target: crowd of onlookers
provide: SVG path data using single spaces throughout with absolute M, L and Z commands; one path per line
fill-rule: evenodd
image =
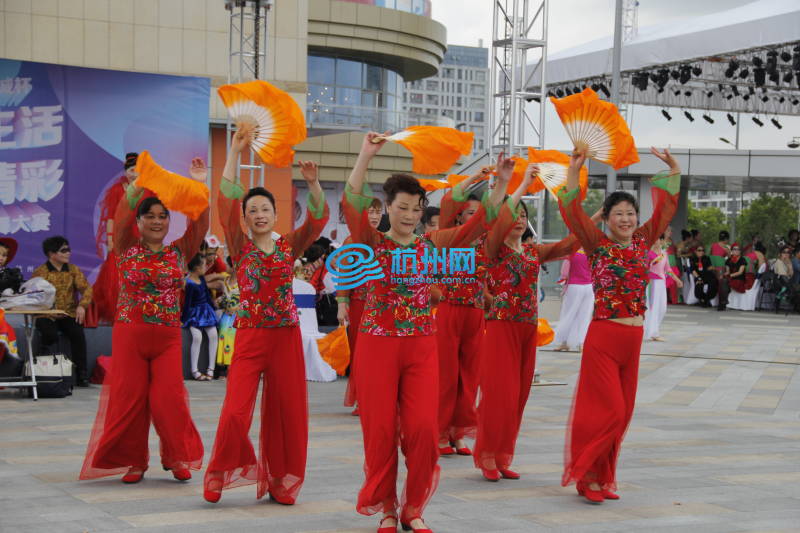
M 720 231 L 717 240 L 708 243 L 697 229 L 681 231 L 681 241 L 676 243 L 668 242 L 671 263 L 675 272 L 684 280 L 683 292 L 679 292 L 674 284 L 669 290 L 670 303 L 698 304 L 703 307 L 715 307 L 723 312 L 737 295 L 752 294 L 745 311 L 765 308 L 793 310 L 800 311 L 800 234 L 797 229 L 790 230 L 785 237 L 774 239 L 778 257 L 768 257 L 767 247 L 759 235 L 755 235 L 746 243 L 731 242 L 729 231 Z

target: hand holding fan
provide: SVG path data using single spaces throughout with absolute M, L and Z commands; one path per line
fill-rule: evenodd
M 148 151 L 143 151 L 138 156 L 135 171 L 138 175 L 135 185 L 152 191 L 164 204 L 167 209 L 176 210 L 195 220 L 208 208 L 209 198 L 209 190 L 204 182 L 207 175 L 207 170 L 203 161 L 198 158 L 193 159 L 190 170 L 193 180 L 166 170 L 160 166 L 153 160 Z
M 534 185 L 538 182 L 555 196 L 559 190 L 566 185 L 567 176 L 567 172 L 570 162 L 570 157 L 560 151 L 552 150 L 537 150 L 528 147 L 528 163 L 536 163 L 539 169 Z M 585 166 L 581 166 L 579 179 L 580 187 L 580 198 L 584 199 L 588 186 L 588 171 Z
M 377 144 L 385 140 L 397 143 L 409 150 L 413 156 L 412 172 L 429 175 L 444 173 L 454 165 L 461 155 L 471 154 L 474 134 L 470 132 L 462 132 L 452 128 L 432 126 L 411 126 L 406 129 L 389 136 L 376 136 L 370 141 Z
M 217 90 L 233 121 L 239 126 L 246 124 L 254 126 L 251 146 L 264 163 L 282 167 L 291 165 L 294 154 L 292 147 L 305 139 L 307 134 L 302 110 L 289 94 L 264 81 L 258 80 L 249 82 L 222 86 Z
M 586 150 L 588 157 L 609 165 L 618 170 L 639 161 L 633 138 L 627 125 L 613 104 L 600 99 L 592 89 L 587 88 L 582 92 L 559 99 L 550 98 L 574 146 L 580 151 Z

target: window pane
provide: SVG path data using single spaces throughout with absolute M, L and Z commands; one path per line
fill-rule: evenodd
M 359 87 L 359 82 L 362 78 L 361 70 L 363 65 L 362 63 L 345 59 L 336 59 L 336 84 L 340 86 Z
M 335 60 L 333 58 L 308 55 L 308 82 L 322 84 L 333 85 L 335 80 L 334 69 Z

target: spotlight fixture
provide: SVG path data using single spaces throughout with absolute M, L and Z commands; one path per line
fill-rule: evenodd
M 675 96 L 679 96 L 681 95 L 681 91 L 679 90 L 674 90 L 674 94 Z
M 734 98 L 733 94 L 728 94 L 726 97 L 727 100 L 730 100 Z
M 669 69 L 660 69 L 658 72 L 658 78 L 657 83 L 659 87 L 663 89 L 665 85 L 669 82 Z
M 769 97 L 768 96 L 764 96 L 761 98 L 762 102 L 767 103 L 769 101 Z
M 778 101 L 781 104 L 783 104 L 786 100 L 787 99 L 783 96 L 781 96 Z
M 685 84 L 689 81 L 691 80 L 691 68 L 688 66 L 683 66 L 680 70 L 679 80 L 681 84 Z
M 731 85 L 732 92 L 737 96 L 741 95 L 740 94 L 736 85 Z
M 766 70 L 763 68 L 754 68 L 754 81 L 757 87 L 761 87 L 765 84 L 766 74 Z
M 678 80 L 680 77 L 681 76 L 680 71 L 676 70 L 672 70 L 670 73 L 670 75 L 674 80 Z
M 702 75 L 703 71 L 701 67 L 699 66 L 694 66 L 692 69 L 692 74 L 696 77 L 698 77 Z
M 694 118 L 688 111 L 684 111 L 684 114 L 687 119 L 691 122 L 694 122 L 695 119 Z
M 734 70 L 738 70 L 740 65 L 738 61 L 739 60 L 733 59 L 732 58 L 728 65 L 728 68 Z
M 767 70 L 771 72 L 776 71 L 777 67 L 778 53 L 772 50 L 767 53 Z
M 572 90 L 568 87 L 567 86 L 564 90 L 565 94 L 568 96 L 572 95 Z
M 736 125 L 736 121 L 731 113 L 727 113 L 727 118 L 731 125 L 735 126 Z
M 748 77 L 749 75 L 749 71 L 746 67 L 739 72 L 739 77 L 742 79 L 744 79 Z
M 715 122 L 713 118 L 707 114 L 703 114 L 702 117 L 704 120 L 710 124 L 714 124 L 714 122 Z
M 581 92 L 581 90 L 578 86 L 574 86 L 573 89 L 573 94 L 577 94 Z
M 792 57 L 792 55 L 787 51 L 785 50 L 781 52 L 780 57 L 783 62 L 787 62 L 791 61 Z
M 769 79 L 772 83 L 777 84 L 780 82 L 780 73 L 776 70 L 769 73 Z
M 800 104 L 800 100 L 796 99 L 793 99 L 791 103 L 794 106 L 798 106 L 796 105 Z
M 596 92 L 599 90 L 599 85 L 597 83 L 593 83 L 591 86 L 591 89 Z
M 709 91 L 711 90 L 707 91 L 706 96 L 707 94 L 707 97 L 711 98 L 713 95 L 714 94 L 713 91 Z
M 599 86 L 600 91 L 608 98 L 612 95 L 611 94 L 609 90 L 605 84 L 604 83 L 600 83 Z
M 796 71 L 800 70 L 800 46 L 795 46 L 793 49 L 792 65 L 792 69 Z
M 725 78 L 731 78 L 734 76 L 735 72 L 735 70 L 729 67 L 724 71 Z
M 672 119 L 672 116 L 668 113 L 666 109 L 663 109 L 661 112 L 664 117 L 669 121 L 673 120 Z
M 687 91 L 684 92 L 684 94 L 686 97 L 690 97 L 692 96 L 692 92 L 687 90 Z
M 752 86 L 748 86 L 748 88 L 749 94 L 754 95 L 755 93 L 756 92 L 754 87 Z
M 783 127 L 776 118 L 772 118 L 771 121 L 771 122 L 778 130 L 782 129 Z
M 746 94 L 742 96 L 742 98 L 744 101 L 748 101 L 750 99 L 750 95 L 748 94 Z
M 556 94 L 558 98 L 562 98 L 564 95 L 564 91 L 560 88 L 559 87 L 556 91 Z
M 761 67 L 764 63 L 762 58 L 758 56 L 754 56 L 752 59 L 752 64 L 757 68 Z
M 759 127 L 763 127 L 764 125 L 764 123 L 757 117 L 753 117 L 752 119 L 754 123 L 756 123 Z
M 789 71 L 784 75 L 783 79 L 784 83 L 791 83 L 793 80 L 794 75 L 793 74 L 791 71 Z

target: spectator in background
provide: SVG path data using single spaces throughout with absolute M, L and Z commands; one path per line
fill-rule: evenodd
M 0 237 L 0 292 L 11 288 L 15 293 L 19 291 L 20 286 L 24 280 L 20 269 L 16 267 L 10 267 L 8 266 L 14 258 L 18 248 L 18 244 L 16 240 L 10 237 Z
M 781 249 L 778 257 L 773 264 L 773 270 L 775 274 L 787 281 L 792 279 L 794 275 L 794 270 L 791 259 L 793 250 L 789 245 L 784 245 Z
M 702 236 L 699 230 L 695 229 L 691 229 L 691 240 L 690 249 L 693 253 L 697 247 L 704 246 L 702 240 Z
M 712 257 L 722 257 L 724 263 L 724 259 L 727 259 L 731 252 L 731 248 L 729 241 L 730 236 L 728 231 L 723 230 L 719 232 L 719 239 L 717 243 L 712 244 L 710 254 Z
M 682 259 L 687 258 L 691 258 L 693 255 L 691 248 L 693 243 L 692 238 L 691 232 L 685 229 L 681 230 L 681 241 L 677 245 L 677 251 L 678 257 Z
M 718 280 L 718 311 L 724 311 L 727 307 L 729 291 L 730 293 L 729 279 L 726 275 L 726 269 L 725 262 L 730 254 L 729 235 L 727 231 L 723 230 L 718 233 L 719 241 L 711 245 L 711 263 Z
M 748 286 L 746 273 L 747 265 L 745 258 L 741 254 L 741 250 L 739 245 L 735 243 L 731 247 L 731 251 L 729 256 L 725 263 L 725 273 L 730 289 L 738 292 L 743 293 L 752 286 L 752 282 Z
M 800 246 L 800 233 L 797 229 L 793 229 L 788 232 L 786 245 L 791 248 L 793 254 Z
M 792 280 L 792 285 L 800 285 L 800 247 L 795 247 L 794 254 L 791 260 L 792 266 L 794 273 Z
M 439 222 L 440 208 L 433 206 L 426 206 L 421 221 L 423 228 L 420 233 L 423 234 L 439 230 Z
M 228 270 L 227 264 L 219 255 L 219 251 L 222 246 L 221 242 L 216 236 L 209 234 L 201 244 L 200 249 L 200 254 L 205 263 L 205 269 L 204 276 L 208 287 L 212 292 L 212 297 L 216 299 L 224 288 L 224 275 Z
M 691 261 L 690 271 L 695 284 L 694 292 L 697 299 L 700 303 L 701 307 L 711 307 L 711 300 L 717 295 L 718 287 L 717 279 L 712 270 L 710 260 L 705 254 L 705 247 L 701 245 L 695 249 L 695 254 Z
M 50 348 L 57 343 L 59 330 L 68 337 L 70 344 L 71 359 L 76 370 L 76 386 L 88 388 L 86 352 L 86 342 L 83 325 L 86 317 L 86 311 L 91 303 L 92 289 L 84 275 L 78 267 L 70 263 L 71 253 L 69 242 L 62 236 L 53 236 L 44 240 L 42 246 L 47 262 L 35 269 L 31 277 L 41 277 L 56 287 L 56 296 L 54 308 L 65 312 L 66 316 L 57 318 L 47 317 L 36 318 L 36 326 L 40 332 L 43 346 Z M 76 296 L 77 292 L 80 296 L 80 301 Z

